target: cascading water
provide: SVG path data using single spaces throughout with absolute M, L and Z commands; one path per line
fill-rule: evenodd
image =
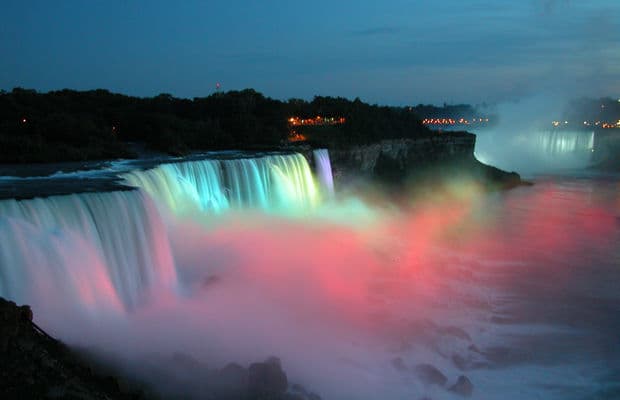
M 216 160 L 204 160 L 160 165 L 152 169 L 144 171 L 133 171 L 121 176 L 127 184 L 140 188 L 175 212 L 183 213 L 196 208 L 200 210 L 210 210 L 216 212 L 227 210 L 230 206 L 223 181 L 220 162 Z
M 327 149 L 318 149 L 314 150 L 313 154 L 315 162 L 315 166 L 317 175 L 323 189 L 329 197 L 333 197 L 334 193 L 334 186 L 333 177 L 330 158 L 329 153 Z
M 534 144 L 535 148 L 539 148 L 541 151 L 551 155 L 560 155 L 574 153 L 584 154 L 588 156 L 594 147 L 594 132 L 565 131 L 561 130 L 544 131 L 535 136 Z
M 219 213 L 231 209 L 253 208 L 281 211 L 309 209 L 319 204 L 320 194 L 306 159 L 300 153 L 225 160 L 203 160 L 160 165 L 147 171 L 132 171 L 122 175 L 125 181 L 141 190 L 67 195 L 27 200 L 0 200 L 0 295 L 21 302 L 31 302 L 33 298 L 54 291 L 61 291 L 81 303 L 113 302 L 132 308 L 150 289 L 176 286 L 176 273 L 165 226 L 155 204 L 165 205 L 175 213 L 188 213 L 194 210 Z M 328 179 L 323 165 L 322 179 Z
M 63 295 L 85 303 L 116 301 L 130 307 L 136 305 L 148 291 L 160 288 L 170 288 L 175 285 L 176 275 L 166 230 L 152 201 L 139 191 L 122 191 L 105 193 L 79 194 L 27 200 L 0 200 L 0 296 L 4 296 L 19 302 L 28 302 L 39 296 L 54 295 L 49 292 L 64 292 Z
M 230 209 L 255 208 L 267 211 L 284 211 L 309 209 L 319 204 L 320 194 L 307 161 L 301 154 L 288 154 L 286 155 L 271 155 L 255 158 L 246 158 L 223 160 L 212 159 L 161 165 L 153 169 L 142 171 L 133 171 L 121 176 L 127 184 L 143 189 L 159 202 L 163 203 L 176 213 L 182 214 L 197 210 L 217 213 Z
M 572 131 L 557 129 L 549 130 L 526 130 L 514 132 L 509 129 L 505 132 L 500 130 L 476 132 L 477 136 L 475 153 L 479 160 L 506 170 L 512 170 L 527 174 L 534 174 L 584 168 L 592 163 L 595 140 L 595 133 L 584 131 Z
M 290 155 L 273 155 L 260 158 L 226 160 L 222 161 L 222 167 L 227 177 L 226 182 L 228 186 L 232 205 L 236 208 L 250 207 L 266 210 L 274 209 L 279 210 L 302 209 L 318 205 L 319 193 L 310 168 L 305 158 L 300 153 Z

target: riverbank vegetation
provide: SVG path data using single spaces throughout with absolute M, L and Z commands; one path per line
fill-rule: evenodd
M 272 148 L 287 142 L 292 130 L 288 121 L 292 117 L 311 118 L 317 115 L 346 118 L 346 123 L 340 125 L 299 127 L 300 132 L 312 142 L 332 147 L 367 143 L 388 138 L 413 138 L 433 134 L 421 122 L 418 116 L 408 108 L 377 106 L 360 101 L 329 97 L 316 97 L 311 101 L 296 99 L 281 101 L 269 98 L 251 89 L 212 94 L 206 97 L 183 99 L 167 94 L 144 98 L 115 94 L 103 89 L 88 91 L 63 90 L 41 93 L 29 89 L 16 88 L 9 92 L 0 92 L 0 163 L 75 161 L 136 156 L 132 152 L 130 142 L 145 144 L 149 149 L 177 155 L 197 150 Z

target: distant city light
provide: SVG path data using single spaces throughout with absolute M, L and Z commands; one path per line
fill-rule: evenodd
M 317 126 L 340 125 L 346 123 L 346 118 L 342 117 L 324 117 L 319 115 L 314 118 L 305 118 L 303 119 L 297 116 L 289 117 L 288 119 L 289 129 L 288 142 L 300 142 L 307 141 L 308 137 L 302 133 L 297 132 L 293 127 L 302 126 Z
M 587 121 L 583 121 L 583 125 L 586 126 L 592 126 L 592 125 L 607 129 L 615 128 L 616 129 L 620 128 L 620 120 L 619 120 L 615 122 L 597 121 L 589 121 L 585 120 Z M 555 127 L 559 127 L 561 125 L 568 125 L 570 121 L 559 122 L 561 121 L 555 121 L 555 120 L 550 123 Z
M 289 125 L 296 126 L 302 126 L 325 125 L 337 125 L 344 124 L 347 120 L 343 117 L 337 117 L 339 118 L 318 116 L 315 118 L 310 118 L 302 119 L 298 117 L 291 117 L 288 119 Z
M 489 118 L 479 118 L 477 117 L 470 120 L 463 118 L 456 119 L 450 118 L 424 118 L 421 122 L 425 125 L 466 125 L 477 124 L 485 122 L 489 122 Z
M 307 141 L 307 137 L 304 135 L 299 133 L 294 130 L 293 130 L 289 133 L 288 140 L 290 142 L 300 142 Z

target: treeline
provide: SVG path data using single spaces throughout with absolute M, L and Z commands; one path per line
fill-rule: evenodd
M 251 89 L 213 94 L 207 97 L 183 99 L 164 94 L 149 98 L 141 98 L 112 93 L 106 90 L 81 91 L 65 90 L 42 93 L 17 87 L 10 92 L 0 92 L 0 162 L 40 162 L 99 159 L 134 156 L 128 143 L 137 142 L 145 144 L 151 149 L 173 154 L 183 154 L 195 150 L 273 148 L 285 143 L 290 132 L 287 119 L 294 115 L 304 118 L 319 116 L 346 117 L 346 124 L 334 126 L 300 127 L 301 132 L 312 141 L 331 146 L 344 146 L 375 141 L 386 138 L 417 137 L 431 134 L 421 123 L 419 117 L 408 108 L 381 107 L 364 103 L 358 99 L 352 101 L 342 98 L 316 97 L 311 101 L 292 99 L 286 102 L 269 98 Z
M 322 97 L 315 97 L 312 102 L 296 99 L 290 99 L 287 104 L 287 110 L 289 114 L 307 117 L 320 115 L 320 116 L 343 117 L 347 120 L 343 125 L 319 126 L 308 126 L 296 128 L 298 132 L 306 136 L 312 141 L 316 141 L 318 145 L 332 148 L 337 147 L 347 147 L 352 145 L 373 143 L 383 139 L 406 138 L 413 138 L 431 135 L 432 131 L 422 124 L 419 116 L 406 107 L 394 107 L 371 105 L 363 102 L 358 98 L 352 101 L 344 98 Z

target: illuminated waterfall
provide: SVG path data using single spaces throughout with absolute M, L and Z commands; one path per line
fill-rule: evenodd
M 475 155 L 482 162 L 493 165 L 501 169 L 528 174 L 534 174 L 585 168 L 592 164 L 595 156 L 601 153 L 594 146 L 598 147 L 599 136 L 595 132 L 574 130 L 556 129 L 551 130 L 527 129 L 520 131 L 517 127 L 513 132 L 507 125 L 506 130 L 484 131 L 477 132 Z
M 33 298 L 55 296 L 55 292 L 64 292 L 64 296 L 82 304 L 95 304 L 101 302 L 116 302 L 130 307 L 138 303 L 148 291 L 165 287 L 169 289 L 176 284 L 176 276 L 166 231 L 161 221 L 157 210 L 151 200 L 138 191 L 122 191 L 105 193 L 79 194 L 27 200 L 0 200 L 0 295 L 19 302 L 31 301 Z
M 318 149 L 314 150 L 313 154 L 315 162 L 316 173 L 322 188 L 326 192 L 327 196 L 332 197 L 334 194 L 334 186 L 333 177 L 330 158 L 329 153 L 327 149 Z
M 307 161 L 301 154 L 280 154 L 251 158 L 192 161 L 159 165 L 153 169 L 132 171 L 123 175 L 125 182 L 141 189 L 101 193 L 86 193 L 25 200 L 0 200 L 0 295 L 19 302 L 44 301 L 55 292 L 63 292 L 68 300 L 82 305 L 106 303 L 132 308 L 153 290 L 177 289 L 177 277 L 166 229 L 156 205 L 165 205 L 175 213 L 202 211 L 218 213 L 226 210 L 250 208 L 279 212 L 298 212 L 313 208 L 320 203 L 320 191 Z M 325 151 L 320 159 L 321 182 L 327 182 L 328 157 Z
M 561 155 L 571 153 L 586 153 L 591 152 L 594 146 L 594 132 L 565 131 L 561 130 L 554 130 L 543 132 L 536 136 L 536 141 L 535 145 L 548 155 Z
M 285 155 L 268 155 L 260 157 L 223 160 L 212 159 L 161 165 L 147 171 L 133 171 L 121 176 L 127 184 L 143 189 L 159 202 L 163 203 L 176 213 L 185 213 L 196 210 L 218 213 L 231 208 L 254 208 L 269 211 L 279 211 L 304 210 L 318 205 L 321 197 L 307 160 L 300 154 L 287 154 Z
M 141 188 L 158 201 L 166 204 L 169 208 L 178 212 L 183 212 L 196 207 L 201 210 L 211 210 L 217 212 L 229 208 L 229 202 L 226 195 L 222 177 L 222 173 L 219 161 L 213 160 L 204 160 L 160 165 L 152 169 L 144 171 L 133 171 L 121 176 L 129 185 Z

